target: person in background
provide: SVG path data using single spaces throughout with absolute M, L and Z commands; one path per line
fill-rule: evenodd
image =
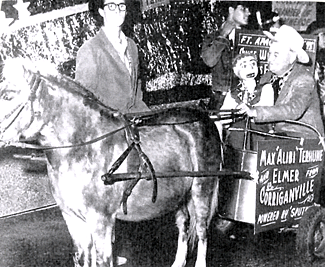
M 89 10 L 100 29 L 97 34 L 82 45 L 77 54 L 75 80 L 89 90 L 105 105 L 121 113 L 130 113 L 148 111 L 150 110 L 142 99 L 142 93 L 140 83 L 138 79 L 138 68 L 139 63 L 137 46 L 133 40 L 125 36 L 122 29 L 126 14 L 127 8 L 125 0 L 89 0 Z M 139 160 L 136 151 L 132 150 L 128 157 L 128 172 L 136 171 L 139 167 Z M 117 265 L 121 265 L 126 263 L 127 259 L 123 257 L 116 257 Z
M 322 106 L 322 110 L 323 120 L 325 116 L 325 61 L 325 25 L 320 26 L 316 24 L 311 24 L 311 27 L 305 32 L 312 35 L 317 36 L 318 41 L 317 46 L 316 58 L 315 73 L 315 78 L 317 82 L 318 90 L 321 101 Z
M 232 63 L 233 47 L 235 35 L 235 29 L 240 29 L 243 25 L 247 25 L 250 14 L 251 14 L 248 6 L 249 2 L 245 1 L 232 1 L 224 3 L 228 8 L 228 13 L 226 21 L 223 24 L 218 31 L 212 33 L 206 36 L 202 44 L 201 57 L 207 66 L 211 67 L 212 77 L 212 86 L 209 103 L 206 108 L 210 110 L 218 110 L 222 105 L 226 94 L 231 88 L 233 74 L 232 69 Z
M 97 25 L 101 27 L 98 33 L 92 38 L 84 43 L 78 51 L 76 59 L 76 72 L 75 79 L 94 94 L 103 104 L 122 113 L 148 111 L 149 109 L 142 99 L 142 93 L 140 84 L 138 78 L 138 67 L 139 63 L 137 46 L 133 40 L 125 36 L 122 29 L 126 14 L 127 8 L 125 0 L 89 0 L 89 10 L 95 20 Z
M 319 138 L 316 132 L 304 126 L 282 122 L 285 120 L 292 120 L 311 125 L 324 137 L 324 128 L 321 116 L 320 105 L 313 72 L 310 65 L 303 65 L 310 62 L 310 58 L 303 48 L 304 41 L 300 34 L 290 26 L 282 25 L 275 35 L 267 34 L 272 41 L 270 45 L 268 60 L 269 71 L 262 77 L 260 82 L 266 81 L 269 83 L 278 82 L 278 91 L 275 97 L 275 102 L 274 106 L 260 106 L 250 107 L 243 103 L 237 107 L 240 114 L 245 114 L 252 119 L 256 123 L 273 123 L 275 132 L 297 137 L 306 138 Z

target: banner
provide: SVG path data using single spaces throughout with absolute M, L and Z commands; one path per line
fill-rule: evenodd
M 258 142 L 258 154 L 257 169 L 259 174 L 256 189 L 255 233 L 273 229 L 277 229 L 297 224 L 305 212 L 314 202 L 314 195 L 316 190 L 320 190 L 318 182 L 320 181 L 324 156 L 324 151 L 318 140 L 306 139 L 302 145 L 299 141 L 291 140 L 280 140 L 264 141 Z
M 285 24 L 293 27 L 298 31 L 305 31 L 310 24 L 314 21 L 316 21 L 316 2 L 289 1 L 272 1 L 272 10 L 278 13 L 280 17 L 284 20 Z

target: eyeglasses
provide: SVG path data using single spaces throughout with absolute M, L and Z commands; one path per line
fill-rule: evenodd
M 117 4 L 112 2 L 110 3 L 104 4 L 104 8 L 106 5 L 110 11 L 115 11 L 118 6 L 119 11 L 123 12 L 126 11 L 126 5 L 125 3 L 121 3 Z

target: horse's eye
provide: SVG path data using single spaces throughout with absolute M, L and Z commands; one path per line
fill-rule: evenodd
M 4 92 L 0 93 L 0 98 L 4 100 L 10 101 L 11 100 L 17 95 L 17 91 L 5 90 L 7 91 L 2 91 Z

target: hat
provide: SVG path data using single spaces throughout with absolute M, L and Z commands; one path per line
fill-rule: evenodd
M 273 34 L 267 31 L 263 31 L 264 34 L 273 41 L 275 42 L 284 43 L 288 46 L 289 46 L 290 50 L 296 53 L 298 61 L 302 63 L 308 63 L 309 61 L 309 57 L 305 50 L 303 48 L 304 44 L 304 40 L 300 34 L 293 28 L 287 25 L 282 25 L 275 34 L 273 37 Z

